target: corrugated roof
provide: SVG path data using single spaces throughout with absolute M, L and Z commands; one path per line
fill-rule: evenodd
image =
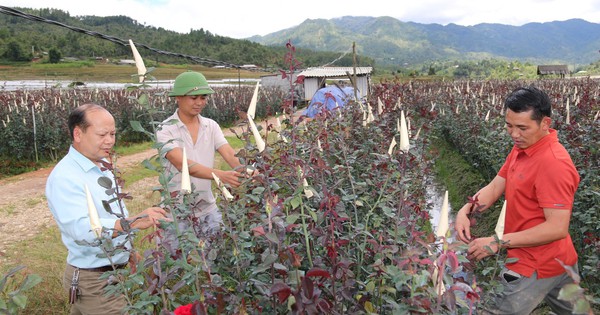
M 569 74 L 569 70 L 567 65 L 539 65 L 538 68 L 537 73 L 538 75 L 553 74 Z
M 347 72 L 353 75 L 354 71 L 354 67 L 322 67 L 320 68 L 310 68 L 303 71 L 299 74 L 305 77 L 335 77 L 346 76 Z M 371 67 L 356 67 L 356 75 L 363 75 L 370 74 L 374 68 Z

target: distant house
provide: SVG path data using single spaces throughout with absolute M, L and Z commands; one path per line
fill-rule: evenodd
M 562 78 L 563 78 L 570 73 L 567 65 L 538 65 L 537 71 L 537 75 L 539 76 L 552 75 L 558 75 Z
M 119 65 L 135 65 L 135 60 L 129 59 L 120 59 L 118 62 Z
M 258 69 L 258 66 L 257 66 L 253 64 L 245 64 L 240 66 L 241 69 L 251 70 Z
M 356 69 L 356 85 L 357 91 L 360 96 L 367 96 L 369 92 L 370 80 L 370 76 L 373 70 L 372 67 L 321 67 L 317 68 L 310 68 L 303 71 L 298 75 L 304 76 L 304 95 L 305 101 L 310 101 L 313 95 L 321 88 L 326 86 L 327 80 L 338 79 L 353 79 L 354 73 L 354 69 Z

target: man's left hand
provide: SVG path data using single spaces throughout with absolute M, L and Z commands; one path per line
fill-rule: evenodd
M 489 237 L 479 238 L 475 239 L 469 243 L 469 246 L 467 258 L 470 259 L 480 260 L 497 253 L 499 249 L 499 245 L 496 241 L 493 236 Z

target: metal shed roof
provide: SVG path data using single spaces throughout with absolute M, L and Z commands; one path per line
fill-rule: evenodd
M 537 73 L 538 75 L 555 74 L 569 74 L 569 70 L 567 65 L 539 65 L 538 68 Z
M 310 68 L 303 71 L 299 75 L 306 77 L 335 77 L 346 76 L 347 72 L 353 75 L 354 71 L 354 67 L 322 67 L 320 68 Z M 366 75 L 371 73 L 373 69 L 372 67 L 356 67 L 356 75 Z

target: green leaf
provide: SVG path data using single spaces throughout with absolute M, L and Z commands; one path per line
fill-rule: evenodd
M 138 103 L 143 106 L 146 107 L 149 103 L 149 99 L 147 94 L 146 93 L 142 93 L 139 97 L 138 99 Z
M 512 257 L 514 258 L 507 258 L 505 262 L 507 264 L 515 263 L 520 259 L 516 258 Z
M 141 132 L 145 132 L 145 129 L 144 129 L 139 121 L 130 121 L 130 125 L 134 131 Z
M 22 284 L 20 289 L 21 291 L 25 291 L 30 289 L 41 282 L 42 280 L 42 278 L 38 275 L 35 274 L 31 274 L 27 276 Z
M 592 313 L 591 312 L 591 307 L 590 303 L 586 300 L 582 298 L 580 298 L 574 302 L 573 309 L 573 314 L 594 314 Z
M 105 176 L 103 176 L 98 178 L 98 181 L 97 181 L 100 186 L 106 189 L 111 189 L 112 187 L 112 183 L 113 183 L 111 179 Z
M 157 167 L 153 164 L 147 159 L 145 159 L 142 163 L 143 166 L 147 169 L 155 171 L 158 171 Z
M 296 195 L 295 197 L 290 200 L 290 204 L 292 207 L 292 209 L 295 209 L 299 207 L 302 201 L 302 198 L 300 196 Z
M 279 242 L 279 240 L 276 234 L 272 232 L 265 234 L 266 238 L 270 241 L 276 244 L 280 243 Z
M 299 214 L 293 214 L 286 217 L 286 223 L 288 224 L 292 224 L 296 222 L 300 216 Z
M 578 285 L 573 283 L 564 286 L 561 289 L 558 296 L 558 299 L 564 300 L 571 301 L 578 296 L 583 293 L 583 289 Z
M 27 296 L 26 296 L 23 294 L 17 294 L 13 296 L 12 295 L 11 299 L 13 303 L 22 309 L 25 308 L 27 301 Z

